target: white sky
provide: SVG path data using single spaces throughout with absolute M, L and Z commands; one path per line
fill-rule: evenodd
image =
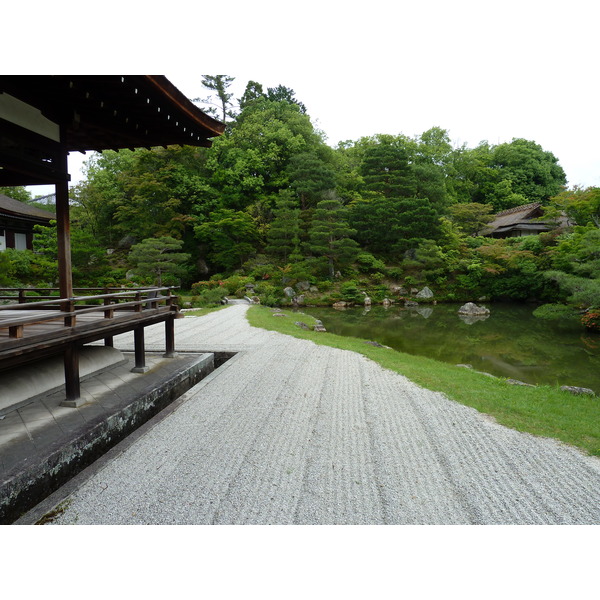
M 152 1 L 127 3 L 108 0 L 88 18 L 82 2 L 57 2 L 74 10 L 67 15 L 67 35 L 39 45 L 32 45 L 35 55 L 21 59 L 4 72 L 91 73 L 163 73 L 189 97 L 206 95 L 200 83 L 202 73 L 225 73 L 236 77 L 234 88 L 238 98 L 251 78 L 270 88 L 281 83 L 294 89 L 317 127 L 326 133 L 330 144 L 377 133 L 416 135 L 435 125 L 448 129 L 453 143 L 474 146 L 484 139 L 495 145 L 518 136 L 535 141 L 558 157 L 571 185 L 600 185 L 600 126 L 597 90 L 598 53 L 596 24 L 599 10 L 593 0 L 547 1 L 530 0 L 493 2 L 467 0 L 406 2 L 401 0 L 391 3 L 380 0 L 335 2 L 307 0 L 301 3 L 228 1 L 225 9 L 185 9 L 193 4 L 174 1 L 168 5 Z M 55 4 L 39 6 L 39 28 L 45 32 Z M 70 161 L 73 183 L 80 179 L 81 154 Z M 22 41 L 22 31 L 9 32 L 17 45 Z

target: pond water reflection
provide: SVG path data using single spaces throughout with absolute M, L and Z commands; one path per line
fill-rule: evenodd
M 459 304 L 441 304 L 434 306 L 421 306 L 413 308 L 373 306 L 369 311 L 362 308 L 339 310 L 328 308 L 307 308 L 303 311 L 322 320 L 328 332 L 372 340 L 410 354 L 421 355 L 452 364 L 470 364 L 477 370 L 534 384 L 571 385 L 591 388 L 600 395 L 600 336 L 586 332 L 576 322 L 550 321 L 535 318 L 532 314 L 535 306 L 515 304 L 488 304 L 491 314 L 486 317 L 458 316 Z

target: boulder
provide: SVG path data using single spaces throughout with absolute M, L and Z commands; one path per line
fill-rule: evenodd
M 295 296 L 293 299 L 293 301 L 294 305 L 298 306 L 299 305 L 303 305 L 305 302 L 305 297 L 302 293 L 301 295 Z
M 347 308 L 350 304 L 350 303 L 343 301 L 338 301 L 333 304 L 332 307 L 338 309 L 343 309 Z
M 475 316 L 483 316 L 491 314 L 488 308 L 478 306 L 472 302 L 468 302 L 459 308 L 458 313 L 462 315 Z
M 307 291 L 309 290 L 311 286 L 309 281 L 302 281 L 297 283 L 295 287 L 299 291 Z
M 310 328 L 306 323 L 299 321 L 294 323 L 296 324 L 295 325 L 305 330 L 310 330 Z
M 407 307 L 417 307 L 420 305 L 416 302 L 411 300 L 407 300 L 404 302 L 404 306 Z
M 318 287 L 314 286 L 310 286 L 309 291 L 312 293 L 318 293 L 319 291 Z
M 385 346 L 375 341 L 365 341 L 365 343 L 371 345 L 375 347 L 384 348 L 390 348 L 387 346 Z
M 418 298 L 428 299 L 433 297 L 434 295 L 432 291 L 427 287 L 425 287 L 415 295 Z
M 291 287 L 285 287 L 283 291 L 285 295 L 287 298 L 291 298 L 295 296 L 295 292 L 293 288 Z
M 387 298 L 384 298 L 382 302 L 383 306 L 388 307 L 391 305 L 391 301 Z
M 365 295 L 364 301 L 364 305 L 366 306 L 370 306 L 372 302 L 370 297 L 366 296 Z
M 513 385 L 523 386 L 530 387 L 537 387 L 534 385 L 530 384 L 514 379 L 508 379 L 507 378 L 506 383 Z
M 326 332 L 326 330 L 323 324 L 320 320 L 316 320 L 315 323 L 314 328 L 313 326 L 314 331 L 319 332 Z
M 410 295 L 414 297 L 415 296 L 419 293 L 419 290 L 416 288 L 411 288 L 410 293 Z
M 572 386 L 561 386 L 560 389 L 564 391 L 567 391 L 573 394 L 578 395 L 590 395 L 594 397 L 595 393 L 592 389 L 587 388 Z

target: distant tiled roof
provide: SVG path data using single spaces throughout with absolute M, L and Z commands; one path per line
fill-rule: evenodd
M 7 216 L 23 217 L 31 219 L 48 221 L 56 218 L 55 213 L 38 208 L 19 201 L 2 194 L 0 194 L 0 214 Z
M 496 214 L 497 217 L 510 214 L 518 213 L 535 209 L 541 207 L 541 203 L 537 202 L 536 203 L 532 203 L 511 208 L 500 212 Z
M 548 230 L 555 226 L 551 224 L 558 222 L 560 226 L 564 227 L 569 225 L 568 219 L 564 215 L 556 219 L 545 221 L 542 220 L 538 221 L 543 215 L 543 210 L 540 202 L 537 202 L 515 207 L 500 212 L 495 215 L 495 220 L 489 223 L 486 227 L 480 234 L 485 236 L 494 234 L 498 235 L 514 229 L 543 231 Z
M 531 203 L 509 209 L 496 214 L 495 220 L 488 225 L 489 228 L 494 229 L 502 228 L 513 225 L 525 220 L 529 220 L 535 216 L 541 216 L 540 203 Z

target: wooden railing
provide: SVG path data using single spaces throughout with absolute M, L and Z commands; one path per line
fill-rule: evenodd
M 177 296 L 172 294 L 173 287 L 160 287 L 158 288 L 133 288 L 126 290 L 119 288 L 111 288 L 122 290 L 116 293 L 106 293 L 89 296 L 76 296 L 69 298 L 62 298 L 50 295 L 42 295 L 38 293 L 55 291 L 55 288 L 22 288 L 17 290 L 8 288 L 0 288 L 0 292 L 9 291 L 18 292 L 10 296 L 5 295 L 0 296 L 0 300 L 18 300 L 12 303 L 0 305 L 0 329 L 9 329 L 9 337 L 15 339 L 22 339 L 24 327 L 30 324 L 64 319 L 64 327 L 74 327 L 77 321 L 77 317 L 83 314 L 93 312 L 103 312 L 106 319 L 113 319 L 116 311 L 132 311 L 140 314 L 145 308 L 156 309 L 163 305 L 166 310 L 178 311 Z M 3 312 L 17 310 L 49 310 L 49 314 L 43 315 L 38 312 L 35 316 L 11 317 L 3 318 Z M 78 288 L 73 291 L 93 291 L 99 288 Z M 27 291 L 36 292 L 36 296 L 26 297 Z M 89 304 L 87 303 L 101 300 L 102 304 Z

